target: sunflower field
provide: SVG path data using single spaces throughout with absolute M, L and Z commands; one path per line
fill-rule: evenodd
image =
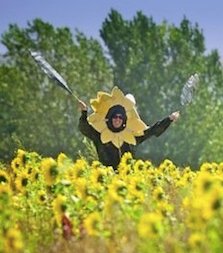
M 1 164 L 0 171 L 0 252 L 8 253 L 61 252 L 124 253 L 167 252 L 171 253 L 190 252 L 197 253 L 202 252 L 207 253 L 222 252 L 223 246 L 223 163 L 203 163 L 196 172 L 189 167 L 179 168 L 171 161 L 166 159 L 158 166 L 154 166 L 151 162 L 133 159 L 130 153 L 124 153 L 116 174 L 111 167 L 106 167 L 94 160 L 90 165 L 84 157 L 73 161 L 63 153 L 60 153 L 56 159 L 49 157 L 42 157 L 35 152 L 29 152 L 19 149 L 10 165 Z

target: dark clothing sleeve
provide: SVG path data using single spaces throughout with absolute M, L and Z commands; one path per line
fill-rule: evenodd
M 139 144 L 141 143 L 145 140 L 149 138 L 154 135 L 157 137 L 161 135 L 170 125 L 172 121 L 169 117 L 167 117 L 162 120 L 157 122 L 146 130 L 144 131 L 144 135 L 139 137 L 136 137 L 137 144 Z
M 81 133 L 85 136 L 89 138 L 93 141 L 94 141 L 94 142 L 98 140 L 100 136 L 98 132 L 90 125 L 87 119 L 87 111 L 82 111 L 82 114 L 79 120 L 79 126 L 78 126 Z

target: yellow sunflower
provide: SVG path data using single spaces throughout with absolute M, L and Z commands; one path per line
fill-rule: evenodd
M 87 231 L 87 233 L 91 236 L 96 236 L 100 234 L 101 226 L 101 214 L 97 212 L 93 212 L 88 215 L 84 221 L 84 226 Z
M 154 239 L 158 237 L 162 234 L 163 230 L 162 223 L 162 217 L 160 214 L 153 212 L 149 213 L 144 213 L 141 218 L 138 225 L 138 232 L 141 238 L 152 238 Z
M 21 171 L 19 174 L 18 172 L 15 182 L 16 189 L 20 192 L 24 193 L 26 192 L 26 188 L 30 180 L 29 174 L 25 171 Z
M 206 240 L 208 239 L 206 238 L 205 237 L 204 233 L 199 232 L 195 232 L 191 234 L 188 239 L 188 243 L 190 247 L 190 248 L 194 249 L 198 248 L 198 249 L 203 245 L 204 245 Z
M 46 191 L 42 190 L 39 190 L 38 193 L 38 202 L 42 204 L 46 203 L 47 199 L 47 196 Z
M 133 101 L 123 94 L 123 93 L 118 87 L 114 87 L 110 94 L 103 92 L 97 92 L 97 98 L 90 101 L 93 112 L 88 118 L 88 122 L 92 125 L 94 129 L 99 132 L 102 143 L 106 143 L 111 142 L 119 149 L 123 144 L 125 142 L 129 144 L 136 145 L 136 141 L 135 136 L 143 136 L 144 132 L 148 127 L 140 118 L 137 112 L 134 101 Z M 109 124 L 109 117 L 113 109 L 119 107 L 125 112 L 126 118 L 124 123 L 122 127 L 119 131 L 113 131 Z
M 53 200 L 52 205 L 53 210 L 55 219 L 58 225 L 61 226 L 62 218 L 63 214 L 64 215 L 67 208 L 67 197 L 63 195 L 59 194 L 60 195 L 56 195 L 58 196 Z
M 10 179 L 7 173 L 6 172 L 6 171 L 0 169 L 0 184 L 8 184 L 10 181 Z
M 6 232 L 6 234 L 4 240 L 4 247 L 5 251 L 4 252 L 8 253 L 15 252 L 13 253 L 23 252 L 23 248 L 24 246 L 22 238 L 22 236 L 21 232 L 17 229 L 13 228 L 9 228 Z
M 11 195 L 12 191 L 11 193 L 11 189 L 9 185 L 10 184 L 0 184 L 0 197 L 4 195 Z
M 59 174 L 59 170 L 57 164 L 57 163 L 53 158 L 49 157 L 50 158 L 44 158 L 41 163 L 41 170 L 42 170 L 45 177 L 46 184 L 49 186 L 53 185 L 58 179 Z

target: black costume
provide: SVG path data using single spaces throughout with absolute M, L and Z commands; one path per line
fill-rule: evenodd
M 84 135 L 89 138 L 93 141 L 96 148 L 98 154 L 99 160 L 103 165 L 107 166 L 111 166 L 116 170 L 119 163 L 122 155 L 126 152 L 131 152 L 134 156 L 134 148 L 135 146 L 124 142 L 124 144 L 118 150 L 118 148 L 114 146 L 112 142 L 110 142 L 103 144 L 101 141 L 100 137 L 100 133 L 95 130 L 89 123 L 87 119 L 87 111 L 82 111 L 82 114 L 79 121 L 79 129 L 82 133 Z M 154 135 L 157 137 L 159 136 L 168 128 L 172 121 L 169 117 L 167 117 L 162 120 L 157 122 L 153 125 L 144 131 L 144 135 L 142 136 L 136 137 L 136 145 L 140 144 L 140 143 Z

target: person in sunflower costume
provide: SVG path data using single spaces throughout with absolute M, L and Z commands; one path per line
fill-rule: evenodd
M 99 91 L 96 99 L 91 99 L 90 102 L 93 113 L 88 116 L 88 107 L 83 101 L 79 100 L 79 107 L 82 113 L 79 122 L 79 129 L 83 135 L 91 139 L 95 145 L 98 155 L 99 161 L 106 166 L 112 166 L 116 171 L 122 156 L 125 152 L 130 152 L 134 155 L 135 146 L 136 146 L 152 136 L 160 136 L 170 125 L 170 124 L 178 119 L 180 115 L 178 111 L 174 112 L 167 117 L 151 126 L 147 126 L 141 119 L 137 112 L 134 97 L 130 94 L 124 95 L 122 91 L 118 87 L 114 87 L 111 94 Z

